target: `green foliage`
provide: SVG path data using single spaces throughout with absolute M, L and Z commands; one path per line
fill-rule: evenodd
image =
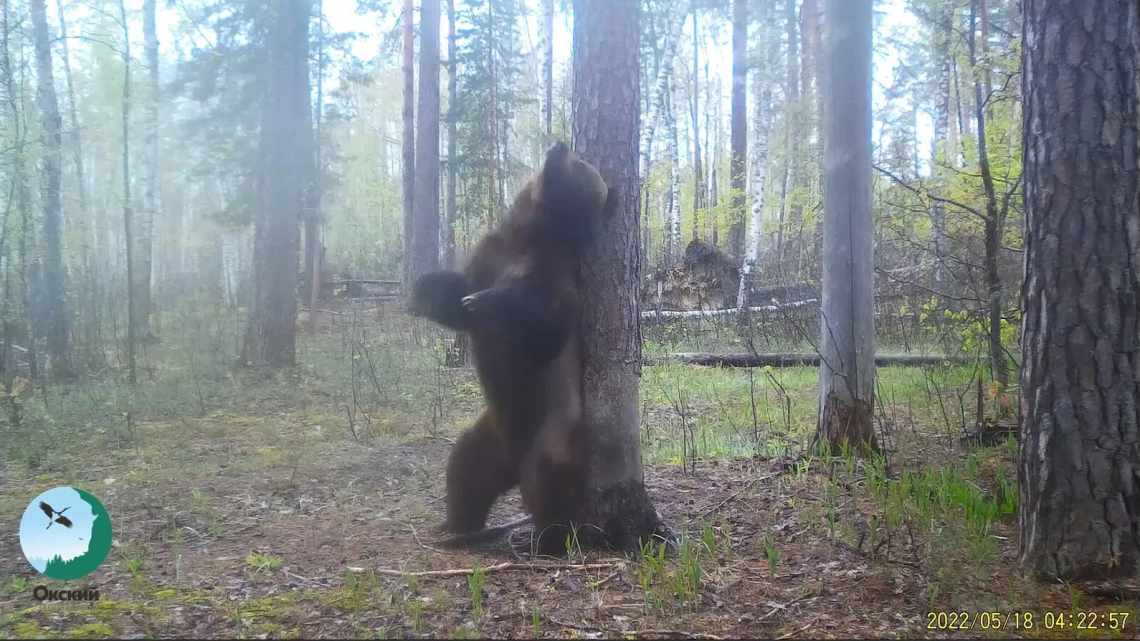
M 487 576 L 486 569 L 480 566 L 476 566 L 468 576 L 467 581 L 472 611 L 476 619 L 481 619 L 484 611 L 484 588 Z
M 283 560 L 279 557 L 271 554 L 254 551 L 247 555 L 245 562 L 246 566 L 255 572 L 260 573 L 266 573 L 277 570 L 281 567 Z
M 776 547 L 775 540 L 771 533 L 765 532 L 760 539 L 760 545 L 763 551 L 768 567 L 770 575 L 775 577 L 780 561 L 780 553 L 778 548 Z

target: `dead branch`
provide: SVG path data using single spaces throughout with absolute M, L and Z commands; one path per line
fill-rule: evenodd
M 477 569 L 487 573 L 491 572 L 518 569 L 523 570 L 547 571 L 554 570 L 590 570 L 611 569 L 617 567 L 624 567 L 624 562 L 581 564 L 538 563 L 503 562 L 479 568 L 474 567 L 440 570 L 418 571 L 406 571 L 382 568 L 372 570 L 378 574 L 389 576 L 408 577 L 444 577 L 469 575 L 474 574 Z M 356 573 L 366 572 L 368 568 L 354 567 L 349 566 L 348 571 Z
M 770 366 L 777 367 L 818 366 L 821 361 L 819 354 L 807 353 L 775 353 L 761 354 L 739 353 L 716 354 L 712 353 L 676 353 L 667 355 L 647 358 L 642 361 L 646 365 L 659 365 L 671 362 L 678 362 L 694 365 L 722 367 L 739 367 L 746 368 Z M 875 361 L 877 367 L 901 366 L 908 367 L 939 365 L 946 363 L 961 364 L 970 362 L 969 359 L 940 355 L 885 354 L 876 356 Z

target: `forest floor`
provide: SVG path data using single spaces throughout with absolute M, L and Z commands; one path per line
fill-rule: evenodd
M 28 393 L 21 425 L 6 424 L 0 485 L 0 637 L 490 637 L 655 638 L 690 637 L 920 637 L 1137 638 L 1138 603 L 1075 586 L 1036 584 L 1016 572 L 1014 441 L 975 450 L 960 446 L 954 429 L 971 372 L 880 369 L 880 427 L 890 457 L 872 461 L 799 457 L 812 423 L 815 369 L 720 370 L 671 365 L 647 367 L 643 377 L 643 440 L 648 490 L 662 516 L 682 537 L 678 550 L 664 556 L 653 546 L 634 557 L 574 548 L 567 559 L 529 559 L 504 539 L 475 549 L 441 550 L 431 544 L 443 511 L 443 466 L 451 442 L 482 405 L 470 370 L 441 368 L 437 334 L 405 319 L 352 316 L 303 339 L 296 370 L 270 376 L 234 372 L 209 356 L 233 339 L 219 323 L 171 334 L 150 351 L 148 380 L 129 393 L 114 380 Z M 113 520 L 114 548 L 96 573 L 70 584 L 43 580 L 24 561 L 16 535 L 20 514 L 35 494 L 62 483 L 82 487 L 103 500 Z M 39 603 L 31 595 L 35 585 L 98 588 L 96 603 Z M 505 521 L 521 511 L 514 491 L 496 506 L 491 522 Z M 1108 629 L 1108 613 L 1129 613 L 1123 629 Z M 1079 622 L 1101 629 L 1061 628 Z

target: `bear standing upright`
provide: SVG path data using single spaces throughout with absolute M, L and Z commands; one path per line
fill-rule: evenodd
M 469 332 L 476 366 L 488 406 L 476 423 L 461 436 L 450 454 L 447 470 L 447 531 L 466 533 L 480 531 L 497 496 L 519 484 L 524 506 L 534 519 L 538 549 L 544 553 L 560 552 L 566 532 L 578 513 L 585 495 L 587 443 L 582 418 L 581 374 L 582 366 L 578 336 L 579 304 L 578 262 L 606 208 L 609 191 L 598 171 L 559 142 L 548 151 L 541 171 L 519 191 L 503 224 L 480 240 L 463 272 L 445 271 L 426 274 L 415 283 L 410 310 L 455 330 Z

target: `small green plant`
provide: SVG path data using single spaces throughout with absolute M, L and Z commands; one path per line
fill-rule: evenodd
M 534 638 L 538 638 L 540 636 L 541 628 L 541 615 L 538 606 L 533 606 L 531 612 L 531 624 L 532 634 Z
M 711 524 L 705 523 L 701 530 L 701 541 L 704 546 L 709 552 L 711 554 L 715 556 L 718 550 L 718 544 L 716 532 Z
M 413 597 L 406 602 L 406 608 L 408 616 L 410 620 L 413 633 L 418 634 L 423 634 L 423 623 L 424 605 L 421 599 Z
M 141 545 L 133 544 L 128 544 L 122 546 L 119 550 L 119 555 L 124 567 L 132 577 L 140 577 L 145 566 L 146 550 Z
M 780 562 L 780 553 L 773 538 L 770 533 L 765 533 L 761 538 L 760 543 L 767 561 L 770 574 L 774 577 Z
M 28 581 L 25 577 L 17 576 L 11 576 L 3 589 L 3 594 L 16 594 L 24 591 L 27 587 Z
M 484 587 L 486 579 L 486 569 L 479 566 L 476 566 L 468 577 L 467 581 L 470 595 L 472 610 L 476 619 L 482 618 L 483 613 Z
M 583 553 L 578 536 L 578 529 L 572 522 L 570 529 L 567 533 L 564 542 L 564 547 L 566 555 L 568 559 L 581 558 Z
M 672 590 L 674 595 L 681 603 L 686 604 L 692 603 L 698 600 L 703 575 L 702 560 L 702 552 L 705 548 L 702 542 L 694 541 L 691 537 L 685 536 L 680 541 L 678 545 L 678 559 L 677 568 L 672 577 Z
M 643 592 L 646 610 L 661 606 L 661 601 L 655 591 L 654 586 L 658 578 L 664 574 L 666 545 L 651 539 L 641 544 L 641 562 L 637 567 L 636 572 L 639 584 Z
M 271 554 L 252 551 L 245 559 L 246 566 L 258 573 L 265 573 L 277 570 L 281 567 L 283 560 L 279 557 Z

